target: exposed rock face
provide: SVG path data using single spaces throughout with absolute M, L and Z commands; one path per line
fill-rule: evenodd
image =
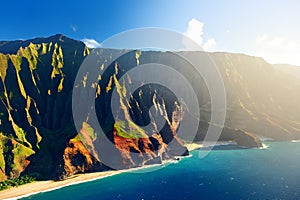
M 67 145 L 67 146 L 64 150 L 63 158 L 64 164 L 64 168 L 61 175 L 59 177 L 60 179 L 64 179 L 66 177 L 79 173 L 91 172 L 100 171 L 106 169 L 106 167 L 101 164 L 98 160 L 93 157 L 80 140 L 80 139 L 77 135 L 75 138 L 70 140 Z
M 16 177 L 22 174 L 34 173 L 45 179 L 62 179 L 74 174 L 111 169 L 104 160 L 112 160 L 121 168 L 137 167 L 145 164 L 160 163 L 165 159 L 188 154 L 181 138 L 192 140 L 176 133 L 187 110 L 177 105 L 179 101 L 172 92 L 163 87 L 147 85 L 142 86 L 131 96 L 135 97 L 129 101 L 124 98 L 128 85 L 124 85 L 119 79 L 129 70 L 135 66 L 158 61 L 163 64 L 182 66 L 181 73 L 188 76 L 197 93 L 201 114 L 199 131 L 195 139 L 200 141 L 204 138 L 211 116 L 210 96 L 203 80 L 187 67 L 185 71 L 185 63 L 175 58 L 169 52 L 139 52 L 137 61 L 137 52 L 130 52 L 116 61 L 111 66 L 99 80 L 99 84 L 92 83 L 88 74 L 83 77 L 81 83 L 86 88 L 96 88 L 95 101 L 95 105 L 98 121 L 94 121 L 88 117 L 89 110 L 82 110 L 82 126 L 79 132 L 75 129 L 72 114 L 72 90 L 77 72 L 81 64 L 90 51 L 82 42 L 76 41 L 60 35 L 56 35 L 48 38 L 39 38 L 26 41 L 0 42 L 0 173 L 0 180 Z M 279 140 L 300 139 L 300 103 L 298 105 L 300 81 L 278 71 L 262 59 L 243 55 L 223 53 L 212 53 L 210 55 L 218 67 L 224 80 L 227 94 L 227 113 L 225 125 L 220 140 L 235 140 L 240 146 L 257 147 L 261 146 L 258 136 L 275 138 Z M 155 123 L 152 131 L 143 131 L 137 127 L 150 124 L 149 110 L 152 106 L 165 118 L 166 122 L 161 130 L 156 130 Z M 113 144 L 114 150 L 112 155 L 105 153 L 105 143 L 101 146 L 100 151 L 94 145 L 98 133 L 94 129 L 94 123 L 100 123 L 107 138 Z M 117 116 L 112 115 L 110 98 L 115 88 L 117 92 L 117 99 L 120 105 Z M 195 62 L 202 62 L 204 52 L 181 52 Z M 102 54 L 108 55 L 120 50 L 102 49 Z M 86 89 L 79 97 L 83 103 L 88 94 Z M 131 109 L 127 110 L 122 105 L 129 105 Z M 102 64 L 107 61 L 99 64 L 101 70 Z
M 159 150 L 161 152 L 165 153 L 166 151 L 167 145 L 163 143 L 163 142 L 159 134 L 152 135 L 154 136 L 150 138 L 140 138 L 136 139 L 130 138 L 119 137 L 114 129 L 114 142 L 116 146 L 116 147 L 120 152 L 123 159 L 123 165 L 127 168 L 135 167 L 140 165 L 140 166 L 144 164 L 150 160 L 155 159 L 159 161 L 161 163 L 162 159 L 157 151 Z M 129 152 L 136 152 L 136 157 L 132 157 Z M 164 147 L 160 146 L 164 144 Z

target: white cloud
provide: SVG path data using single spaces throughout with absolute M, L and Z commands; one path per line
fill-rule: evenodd
M 183 45 L 185 46 L 185 50 L 201 50 L 196 46 L 199 45 L 203 50 L 207 51 L 211 51 L 216 46 L 216 42 L 214 38 L 211 38 L 204 42 L 203 37 L 204 31 L 203 33 L 204 23 L 194 18 L 188 22 L 188 25 L 186 31 L 185 30 L 184 35 L 192 40 L 191 42 L 188 38 L 183 38 Z M 192 43 L 196 43 L 198 45 L 196 45 Z
M 264 58 L 269 62 L 272 63 L 286 63 L 291 64 L 300 65 L 300 61 L 299 57 L 300 47 L 299 43 L 293 41 L 288 38 L 281 36 L 277 36 L 265 34 L 257 36 L 255 46 L 255 54 Z
M 74 33 L 75 32 L 79 29 L 78 28 L 76 25 L 72 25 L 71 23 L 70 27 Z
M 188 22 L 188 26 L 186 31 L 184 33 L 186 36 L 193 40 L 200 45 L 202 45 L 203 41 L 202 34 L 203 36 L 203 31 L 204 23 L 201 22 L 193 18 Z
M 207 40 L 203 46 L 203 48 L 206 52 L 207 51 L 213 50 L 216 45 L 216 42 L 214 38 L 211 38 Z
M 85 38 L 81 40 L 87 47 L 92 48 L 99 48 L 103 46 L 95 40 L 93 39 L 92 39 Z

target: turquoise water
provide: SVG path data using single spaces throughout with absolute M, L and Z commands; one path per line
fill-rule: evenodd
M 146 173 L 124 173 L 98 180 L 71 186 L 49 192 L 42 193 L 23 199 L 41 199 L 45 200 L 56 199 L 99 199 L 104 200 L 119 199 L 123 200 L 174 199 L 187 200 L 200 199 L 300 199 L 300 143 L 284 142 L 270 142 L 268 149 L 240 149 L 226 148 L 222 150 L 217 149 L 212 151 L 203 159 L 198 158 L 199 149 L 192 152 L 192 157 L 182 159 L 180 162 L 168 165 L 159 170 Z

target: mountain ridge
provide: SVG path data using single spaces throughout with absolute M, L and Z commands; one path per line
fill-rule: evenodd
M 0 109 L 1 113 L 0 134 L 1 141 L 0 164 L 0 180 L 12 178 L 27 174 L 38 174 L 43 179 L 63 179 L 73 174 L 105 170 L 110 168 L 86 148 L 93 143 L 85 144 L 80 138 L 73 124 L 71 103 L 73 86 L 77 72 L 81 64 L 91 50 L 85 46 L 83 42 L 71 39 L 59 34 L 46 38 L 37 38 L 26 41 L 0 42 L 0 71 L 1 79 L 0 86 L 1 96 Z M 260 137 L 269 137 L 278 140 L 300 139 L 300 116 L 296 111 L 298 107 L 297 100 L 298 95 L 295 91 L 300 88 L 300 82 L 280 73 L 271 65 L 261 58 L 242 54 L 224 53 L 208 53 L 219 69 L 224 81 L 228 98 L 227 113 L 225 124 L 220 140 L 234 140 L 242 146 L 255 147 L 261 147 Z M 116 163 L 123 168 L 130 168 L 149 163 L 159 163 L 166 159 L 171 159 L 175 156 L 185 155 L 189 153 L 173 129 L 179 125 L 166 125 L 161 132 L 150 134 L 141 138 L 129 138 L 126 126 L 138 134 L 139 130 L 132 126 L 130 120 L 118 123 L 111 119 L 107 108 L 110 107 L 102 91 L 107 90 L 108 83 L 111 87 L 119 87 L 119 99 L 123 101 L 122 93 L 127 89 L 113 77 L 120 77 L 125 70 L 135 66 L 136 60 L 136 51 L 127 53 L 126 57 L 118 59 L 107 73 L 107 77 L 102 78 L 97 98 L 99 103 L 97 108 L 98 120 L 107 126 L 106 135 L 115 146 L 114 157 Z M 195 140 L 202 141 L 209 125 L 211 113 L 209 95 L 203 82 L 195 76 L 195 80 L 201 101 L 201 109 L 206 112 L 201 113 L 200 128 Z M 163 62 L 175 62 L 168 52 L 146 52 L 141 53 L 139 60 L 141 65 L 152 61 L 154 57 Z M 207 52 L 178 52 L 195 62 L 199 62 Z M 93 122 L 89 121 L 82 125 L 80 132 L 90 138 L 94 135 Z M 171 122 L 175 121 L 171 116 L 180 116 L 178 109 L 176 113 L 173 99 L 164 111 Z M 131 114 L 141 125 L 147 121 L 144 115 L 137 114 L 132 110 Z M 171 93 L 161 97 L 155 101 L 160 102 L 172 99 Z M 122 50 L 101 49 L 103 53 L 117 52 Z M 142 108 L 134 107 L 139 111 L 146 111 L 150 104 Z M 150 91 L 153 96 L 153 88 L 144 88 L 140 90 Z M 167 144 L 170 140 L 176 141 L 172 147 Z M 138 103 L 145 102 L 142 98 L 137 96 Z M 90 87 L 94 87 L 93 83 L 85 82 Z M 102 160 L 107 160 L 106 155 L 102 155 Z M 143 97 L 153 99 L 152 95 Z M 286 83 L 281 85 L 278 81 Z M 120 113 L 125 112 L 121 108 Z

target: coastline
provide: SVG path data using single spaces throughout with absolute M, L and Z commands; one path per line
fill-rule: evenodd
M 169 163 L 173 163 L 175 160 L 166 160 L 161 164 L 145 165 L 145 166 L 127 169 L 122 170 L 110 171 L 96 172 L 92 173 L 78 174 L 72 176 L 64 180 L 58 181 L 51 180 L 43 181 L 37 181 L 30 183 L 18 186 L 19 187 L 14 187 L 0 191 L 0 199 L 7 200 L 13 200 L 31 196 L 39 193 L 53 191 L 65 187 L 92 181 L 108 177 L 126 172 L 134 171 L 138 170 L 145 169 L 152 167 L 163 166 Z M 200 148 L 203 146 L 200 144 L 187 144 L 188 151 L 192 151 Z
M 39 193 L 53 191 L 65 187 L 92 181 L 104 178 L 123 173 L 133 171 L 150 168 L 152 167 L 163 166 L 169 163 L 173 163 L 175 160 L 166 160 L 161 164 L 145 165 L 145 166 L 127 169 L 122 170 L 110 171 L 96 172 L 92 173 L 78 174 L 72 176 L 64 180 L 58 181 L 49 180 L 45 181 L 37 181 L 16 187 L 14 187 L 0 191 L 0 199 L 7 200 L 13 200 L 31 196 Z M 204 147 L 202 143 L 188 143 L 184 145 L 188 148 L 189 152 L 200 149 Z M 216 146 L 221 145 L 226 145 L 233 144 L 230 142 L 217 142 Z M 181 157 L 184 158 L 186 157 Z
M 46 180 L 48 181 L 37 181 L 30 183 L 26 184 L 0 191 L 0 199 L 12 200 L 26 197 L 43 192 L 46 192 L 62 188 L 68 186 L 82 183 L 99 179 L 107 177 L 118 174 L 123 172 L 123 170 L 119 170 L 117 171 L 111 171 L 99 172 L 82 174 L 78 174 L 70 177 L 70 178 L 60 181 Z
M 203 148 L 203 144 L 201 143 L 189 143 L 185 144 L 185 145 L 189 152 L 195 150 Z

